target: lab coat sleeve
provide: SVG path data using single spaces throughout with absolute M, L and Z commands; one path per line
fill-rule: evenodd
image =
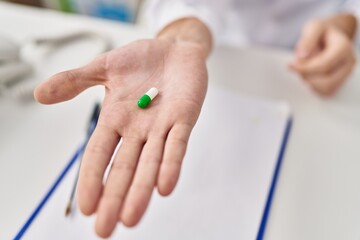
M 209 29 L 212 35 L 213 40 L 216 44 L 217 38 L 221 32 L 222 26 L 223 24 L 221 16 L 225 13 L 227 7 L 229 7 L 228 0 L 159 0 L 151 0 L 148 4 L 146 14 L 151 26 L 155 32 L 158 32 L 170 23 L 179 19 L 189 17 L 193 17 L 197 18 L 203 22 Z
M 348 12 L 354 14 L 357 19 L 357 27 L 355 39 L 355 42 L 358 48 L 360 48 L 360 1 L 358 0 L 346 0 L 343 6 L 343 9 L 341 9 L 345 12 Z

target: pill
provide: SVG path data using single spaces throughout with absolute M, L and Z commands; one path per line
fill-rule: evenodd
M 158 94 L 158 92 L 157 88 L 153 87 L 141 97 L 138 101 L 138 107 L 142 108 L 146 108 L 150 103 Z

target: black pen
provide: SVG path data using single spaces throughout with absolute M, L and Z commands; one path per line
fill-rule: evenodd
M 89 140 L 91 135 L 95 129 L 99 116 L 101 108 L 100 104 L 98 103 L 96 103 L 94 107 L 93 112 L 92 114 L 87 128 L 86 145 Z M 76 189 L 78 180 L 82 157 L 85 149 L 84 148 L 80 156 L 80 163 L 78 166 L 77 174 L 76 175 L 73 185 L 71 193 L 67 206 L 65 210 L 65 216 L 69 216 L 71 214 L 72 210 L 73 201 L 75 196 Z

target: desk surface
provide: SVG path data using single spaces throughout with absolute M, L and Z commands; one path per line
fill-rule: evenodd
M 294 125 L 280 176 L 267 230 L 266 239 L 360 239 L 360 191 L 358 186 L 360 181 L 360 86 L 360 73 L 358 69 L 339 94 L 330 99 L 323 99 L 314 94 L 294 75 L 288 72 L 286 66 L 291 57 L 289 52 L 272 49 L 238 49 L 223 48 L 215 50 L 209 61 L 210 82 L 234 89 L 241 94 L 252 95 L 270 99 L 279 99 L 288 101 L 293 111 Z M 53 106 L 41 106 L 35 103 L 23 104 L 4 97 L 0 97 L 0 189 L 1 193 L 0 216 L 0 239 L 10 239 L 28 216 L 50 185 L 80 142 L 85 131 L 86 122 L 94 102 L 102 98 L 102 88 L 95 88 L 81 95 L 76 100 Z M 0 3 L 0 33 L 9 36 L 18 41 L 34 36 L 54 34 L 76 29 L 86 29 L 99 31 L 110 37 L 116 47 L 137 38 L 149 36 L 148 31 L 117 23 L 39 10 Z M 81 65 L 90 60 L 92 53 L 88 51 L 90 43 L 75 45 L 54 56 L 48 61 L 34 60 L 37 70 L 33 80 L 44 79 L 55 72 Z M 73 53 L 73 58 L 67 59 L 66 51 Z

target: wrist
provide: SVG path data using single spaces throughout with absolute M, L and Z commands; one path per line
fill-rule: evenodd
M 196 42 L 185 40 L 168 36 L 158 36 L 156 39 L 160 41 L 167 42 L 165 43 L 169 44 L 170 48 L 175 47 L 179 47 L 186 50 L 187 51 L 193 56 L 197 56 L 201 57 L 205 62 L 209 54 L 209 51 L 200 44 Z
M 184 18 L 171 23 L 164 28 L 159 33 L 156 37 L 157 39 L 166 41 L 175 44 L 187 45 L 193 47 L 195 51 L 200 51 L 203 56 L 207 58 L 211 51 L 212 47 L 212 38 L 209 30 L 204 23 L 199 20 L 195 18 Z

